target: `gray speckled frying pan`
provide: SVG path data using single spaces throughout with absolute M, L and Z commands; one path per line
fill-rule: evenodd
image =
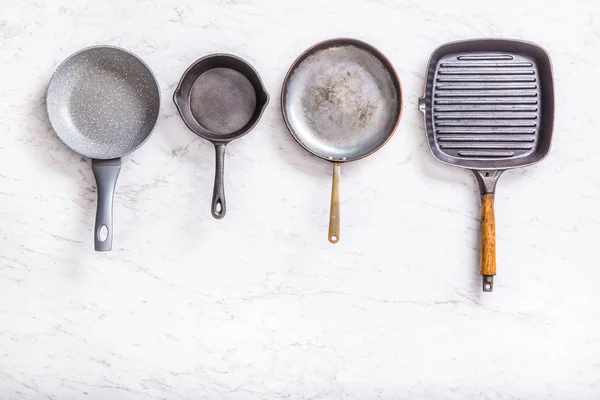
M 92 166 L 98 189 L 98 198 L 94 237 L 96 251 L 109 251 L 112 247 L 113 230 L 112 215 L 114 190 L 121 166 L 121 157 L 135 150 L 148 139 L 157 121 L 160 105 L 160 99 L 158 83 L 150 69 L 140 58 L 125 50 L 110 46 L 94 46 L 76 52 L 60 64 L 50 81 L 46 97 L 47 112 L 52 127 L 62 142 L 76 152 L 92 159 Z

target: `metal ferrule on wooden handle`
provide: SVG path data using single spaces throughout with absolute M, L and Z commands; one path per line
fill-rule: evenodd
M 492 193 L 482 194 L 482 203 L 481 207 L 482 211 L 481 220 L 481 270 L 483 290 L 485 292 L 491 292 L 493 289 L 493 278 L 496 273 L 496 251 L 495 228 L 494 203 L 494 194 Z

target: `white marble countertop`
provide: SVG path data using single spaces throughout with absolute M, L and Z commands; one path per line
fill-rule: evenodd
M 469 1 L 350 0 L 260 1 L 249 0 L 197 1 L 4 1 L 0 1 L 0 358 L 0 398 L 5 399 L 575 399 L 600 399 L 600 265 L 594 254 L 600 246 L 600 127 L 596 122 L 600 84 L 600 3 L 592 0 L 564 3 L 541 0 Z M 503 174 L 496 195 L 498 273 L 493 294 L 482 294 L 478 269 L 479 194 L 475 180 L 470 173 L 438 163 L 429 153 L 417 100 L 422 91 L 427 60 L 434 48 L 447 41 L 481 37 L 512 37 L 534 41 L 547 48 L 554 62 L 557 109 L 552 154 L 539 165 Z M 374 156 L 342 167 L 341 197 L 342 241 L 336 246 L 327 243 L 331 165 L 306 153 L 286 131 L 280 113 L 280 89 L 285 72 L 297 55 L 315 42 L 335 36 L 355 37 L 375 45 L 393 61 L 404 87 L 405 108 L 399 128 L 392 140 Z M 94 44 L 112 44 L 134 51 L 152 67 L 162 88 L 162 111 L 156 130 L 146 145 L 124 159 L 115 199 L 115 239 L 112 253 L 94 253 L 92 240 L 96 195 L 90 162 L 67 149 L 50 130 L 44 107 L 45 88 L 55 67 L 72 52 Z M 260 73 L 272 100 L 257 129 L 227 147 L 226 176 L 228 215 L 217 221 L 210 214 L 214 162 L 212 145 L 188 131 L 170 99 L 182 72 L 197 58 L 215 52 L 230 52 L 249 60 Z

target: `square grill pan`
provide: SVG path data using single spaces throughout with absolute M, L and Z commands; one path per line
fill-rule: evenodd
M 554 117 L 554 91 L 552 66 L 548 53 L 538 45 L 529 42 L 500 39 L 479 39 L 448 43 L 441 46 L 433 52 L 428 65 L 424 97 L 419 100 L 419 108 L 424 113 L 428 144 L 433 155 L 443 163 L 473 170 L 478 181 L 482 196 L 481 249 L 481 270 L 484 291 L 493 291 L 493 278 L 496 273 L 494 201 L 495 186 L 501 173 L 507 169 L 535 164 L 545 158 L 550 151 Z
M 541 161 L 550 151 L 554 114 L 554 99 L 553 76 L 550 58 L 547 52 L 535 44 L 521 41 L 497 39 L 483 39 L 448 43 L 435 50 L 430 59 L 427 72 L 425 95 L 419 105 L 425 116 L 425 122 L 430 150 L 437 159 L 444 163 L 461 167 L 484 170 L 505 169 L 530 165 Z

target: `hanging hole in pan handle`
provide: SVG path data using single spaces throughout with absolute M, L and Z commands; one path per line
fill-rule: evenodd
M 108 227 L 105 225 L 103 225 L 99 228 L 98 233 L 98 240 L 101 242 L 105 242 L 108 237 Z
M 223 210 L 221 199 L 220 198 L 216 200 L 215 206 L 213 212 L 215 215 L 220 216 Z

